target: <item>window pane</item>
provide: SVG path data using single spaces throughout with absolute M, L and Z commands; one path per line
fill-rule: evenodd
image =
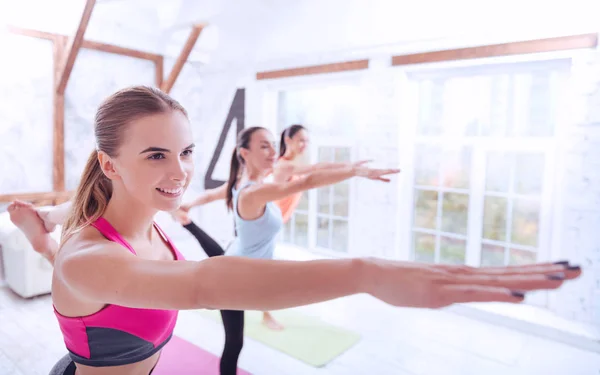
M 417 145 L 415 153 L 415 185 L 438 186 L 439 184 L 440 170 L 441 150 L 439 146 L 425 145 Z
M 507 199 L 502 197 L 494 197 L 486 196 L 484 203 L 483 237 L 482 238 L 499 241 L 506 241 L 506 225 L 507 203 Z
M 286 112 L 288 105 L 287 100 L 287 96 L 285 91 L 278 91 L 277 113 L 277 117 L 278 131 L 280 134 L 287 126 L 288 121 Z
M 554 118 L 552 98 L 551 71 L 534 71 L 531 76 L 530 83 L 528 117 L 528 126 L 523 132 L 524 135 L 541 137 L 554 135 Z
M 471 156 L 471 149 L 468 147 L 463 147 L 455 150 L 445 150 L 443 153 L 442 163 L 443 179 L 443 184 L 445 187 L 449 187 L 465 189 L 469 189 Z
M 298 213 L 294 213 L 294 238 L 293 243 L 299 246 L 308 247 L 308 215 Z
M 450 193 L 443 193 L 442 222 L 442 231 L 446 232 L 467 235 L 467 230 L 469 195 L 466 194 Z
M 364 102 L 364 86 L 357 84 L 336 84 L 323 87 L 306 88 L 281 91 L 279 95 L 278 112 L 278 125 L 280 130 L 295 123 L 306 124 L 314 137 L 329 136 L 334 135 L 352 139 L 356 138 L 356 129 Z
M 351 161 L 350 150 L 349 148 L 345 147 L 343 148 L 337 148 L 335 149 L 334 158 L 334 162 L 347 162 Z
M 444 103 L 444 98 L 445 82 L 442 80 L 435 80 L 433 81 L 422 81 L 419 86 L 419 114 L 418 133 L 421 135 L 440 135 L 442 132 L 442 122 Z
M 339 183 L 333 186 L 333 192 L 334 196 L 333 198 L 334 202 L 333 209 L 333 215 L 346 217 L 348 216 L 349 200 L 349 182 L 345 182 Z
M 329 248 L 329 224 L 330 220 L 326 217 L 317 217 L 317 247 Z
M 327 186 L 328 187 L 323 187 L 318 189 L 317 192 L 317 207 L 318 213 L 325 214 L 329 214 L 330 212 L 330 191 L 331 187 Z
M 337 251 L 346 252 L 348 248 L 348 240 L 349 236 L 348 227 L 348 222 L 344 220 L 332 220 L 333 227 L 332 240 L 332 244 L 331 249 Z
M 318 161 L 321 162 L 331 162 L 333 159 L 333 152 L 332 148 L 328 147 L 319 147 L 318 157 Z
M 436 239 L 434 235 L 413 232 L 413 242 L 414 260 L 418 262 L 424 262 L 433 263 L 435 258 L 435 249 Z
M 515 199 L 513 203 L 512 230 L 511 243 L 536 247 L 538 242 L 539 216 L 540 205 L 538 200 Z
M 508 192 L 511 166 L 511 157 L 507 154 L 496 152 L 491 152 L 487 155 L 486 178 L 486 191 L 495 192 Z
M 496 75 L 491 77 L 490 98 L 490 115 L 489 124 L 482 126 L 482 136 L 490 136 L 501 137 L 506 136 L 506 131 L 508 123 L 511 121 L 510 116 L 511 114 L 510 101 L 512 97 L 511 89 L 512 85 L 512 79 L 510 75 L 506 74 Z
M 525 250 L 515 249 L 510 249 L 509 260 L 510 265 L 521 265 L 535 263 L 537 258 L 537 253 L 535 252 Z
M 308 211 L 309 207 L 308 198 L 308 194 L 303 193 L 298 205 L 297 209 L 299 210 Z
M 530 120 L 529 116 L 530 110 L 530 106 L 531 74 L 526 72 L 513 75 L 513 94 L 512 98 L 513 106 L 513 112 L 514 120 L 509 129 L 509 136 L 526 136 Z
M 432 229 L 437 229 L 437 219 L 438 192 L 425 190 L 415 189 L 415 209 L 414 226 L 416 227 Z
M 544 154 L 518 154 L 516 158 L 515 193 L 520 194 L 541 194 L 542 189 L 544 165 Z
M 459 239 L 441 236 L 440 239 L 440 263 L 449 264 L 465 264 L 466 245 L 466 241 Z
M 482 244 L 481 253 L 481 266 L 504 266 L 504 258 L 505 248 L 500 246 L 493 245 L 487 244 Z
M 443 133 L 449 136 L 478 136 L 480 133 L 480 124 L 486 122 L 489 117 L 489 78 L 482 76 L 473 76 L 469 77 L 457 77 L 449 79 L 447 82 L 444 98 Z

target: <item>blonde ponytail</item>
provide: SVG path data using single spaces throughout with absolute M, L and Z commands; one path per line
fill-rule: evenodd
M 94 150 L 90 155 L 88 159 L 82 175 L 81 180 L 73 199 L 71 213 L 65 223 L 62 230 L 62 241 L 63 243 L 74 234 L 96 220 L 104 214 L 108 203 L 112 195 L 112 183 L 104 174 L 101 169 L 98 159 L 98 153 Z

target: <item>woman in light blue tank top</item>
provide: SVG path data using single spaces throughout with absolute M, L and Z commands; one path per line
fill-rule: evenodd
M 289 195 L 318 187 L 337 183 L 356 176 L 361 176 L 375 180 L 390 181 L 384 176 L 400 172 L 394 169 L 374 169 L 363 166 L 364 163 L 346 164 L 337 168 L 326 170 L 317 170 L 293 181 L 278 183 L 264 183 L 265 178 L 272 172 L 278 156 L 273 135 L 267 129 L 260 127 L 252 127 L 244 130 L 238 136 L 237 144 L 232 156 L 230 174 L 227 189 L 227 206 L 234 214 L 237 238 L 225 255 L 264 259 L 273 259 L 277 236 L 283 225 L 282 212 L 274 202 Z M 278 330 L 284 328 L 267 312 L 263 312 L 263 323 L 269 328 Z
M 245 181 L 237 187 L 232 187 L 232 210 L 234 214 L 237 235 L 236 239 L 226 255 L 247 256 L 245 257 L 264 259 L 273 259 L 276 238 L 283 225 L 282 214 L 280 208 L 273 202 L 266 202 L 263 214 L 257 218 L 248 220 L 241 218 L 238 211 L 238 199 L 241 191 L 258 183 L 255 181 Z

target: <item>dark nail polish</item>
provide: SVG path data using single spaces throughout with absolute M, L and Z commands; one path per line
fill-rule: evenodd
M 581 267 L 579 266 L 570 266 L 566 267 L 566 270 L 573 271 L 580 271 L 581 269 Z
M 569 265 L 569 261 L 556 261 L 558 262 L 554 262 L 553 264 L 558 265 L 568 266 Z
M 526 297 L 524 296 L 526 295 L 522 292 L 515 291 L 511 291 L 511 295 L 515 297 L 522 298 Z
M 564 273 L 558 273 L 554 274 L 550 274 L 545 276 L 550 280 L 564 280 L 565 278 L 565 277 Z

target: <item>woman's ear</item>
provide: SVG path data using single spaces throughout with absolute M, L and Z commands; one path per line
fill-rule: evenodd
M 245 164 L 245 162 L 247 159 L 248 153 L 249 155 L 249 150 L 245 148 L 240 148 L 238 152 L 239 152 L 239 156 L 240 156 L 242 160 L 242 164 Z
M 107 178 L 111 180 L 115 180 L 121 178 L 116 170 L 114 162 L 110 156 L 102 151 L 98 151 L 98 158 L 100 167 Z

